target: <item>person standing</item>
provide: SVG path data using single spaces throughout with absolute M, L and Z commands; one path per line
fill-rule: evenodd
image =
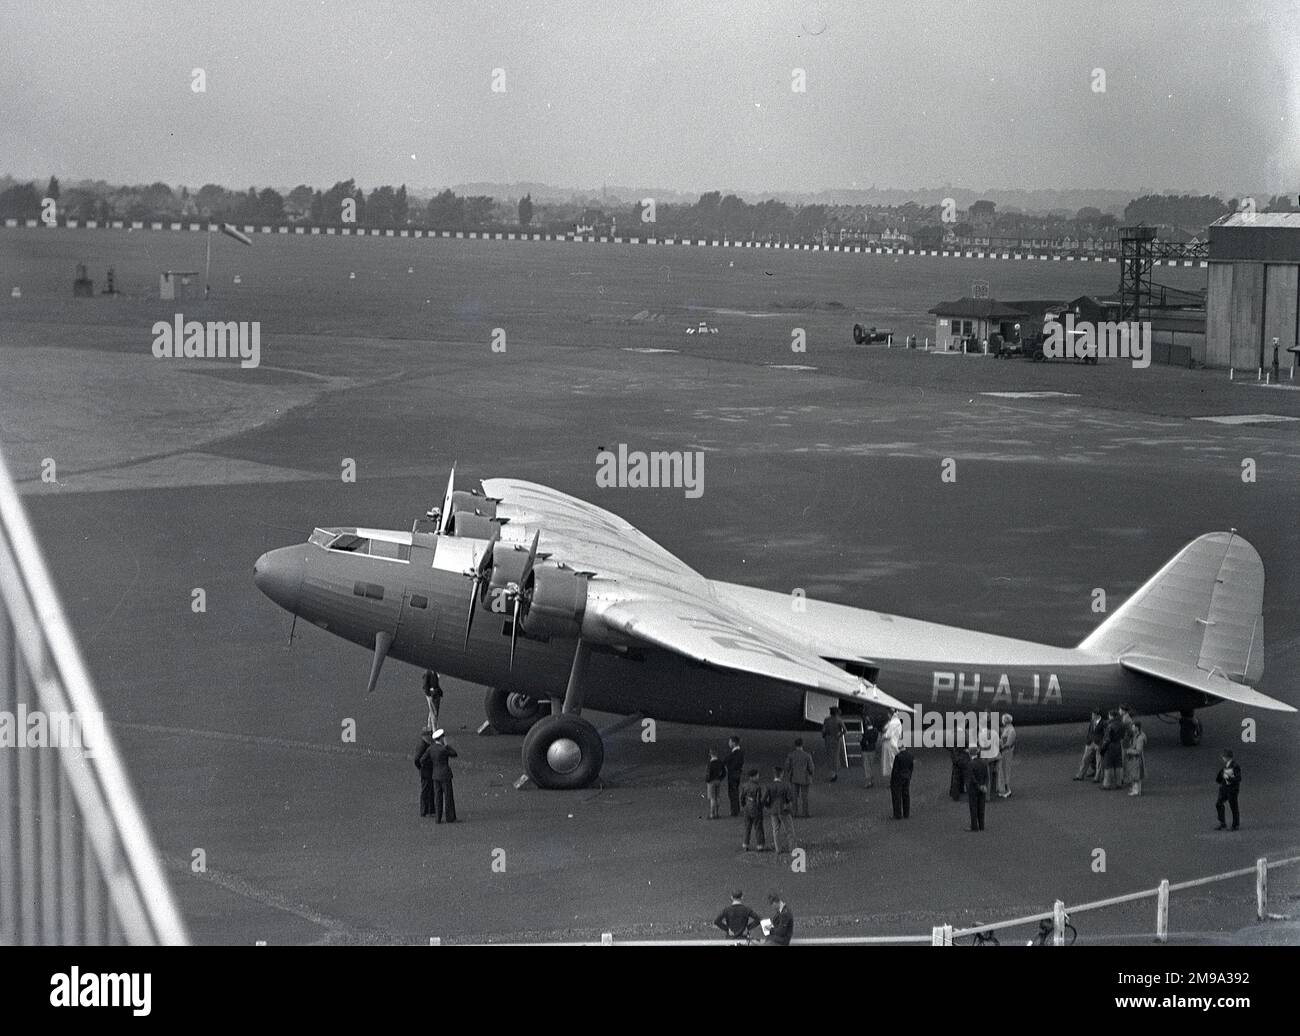
M 1079 767 L 1073 781 L 1083 781 L 1093 779 L 1100 779 L 1102 769 L 1100 755 L 1100 746 L 1104 738 L 1104 725 L 1101 712 L 1093 708 L 1085 736 L 1085 743 Z
M 914 761 L 910 748 L 904 746 L 895 757 L 891 774 L 890 786 L 893 811 L 893 819 L 900 820 L 910 818 L 910 783 L 913 775 Z
M 784 901 L 779 892 L 773 891 L 768 894 L 768 901 L 774 912 L 770 921 L 770 930 L 767 935 L 764 945 L 785 946 L 789 945 L 793 937 L 794 925 L 793 913 Z
M 965 793 L 971 765 L 971 757 L 965 745 L 957 745 L 949 749 L 952 761 L 949 794 L 952 801 L 959 802 Z
M 1126 764 L 1129 769 L 1131 776 L 1130 796 L 1138 796 L 1142 794 L 1142 786 L 1145 774 L 1145 762 L 1144 753 L 1147 737 L 1140 722 L 1134 720 L 1132 740 L 1126 749 Z
M 743 890 L 737 890 L 732 893 L 730 905 L 724 908 L 714 921 L 714 925 L 723 931 L 727 938 L 737 940 L 746 938 L 749 932 L 760 925 L 761 919 L 754 910 L 743 903 Z
M 1232 831 L 1239 830 L 1239 815 L 1238 798 L 1242 775 L 1241 765 L 1235 761 L 1232 750 L 1224 749 L 1221 758 L 1221 767 L 1216 776 L 1216 782 L 1219 786 L 1216 802 L 1216 811 L 1218 818 L 1217 830 L 1225 830 L 1225 804 L 1232 810 Z
M 736 817 L 740 815 L 740 788 L 744 772 L 744 754 L 739 737 L 733 735 L 728 741 L 729 750 L 724 763 L 725 767 L 731 817 Z
M 714 749 L 709 749 L 709 759 L 706 772 L 706 795 L 708 806 L 708 819 L 718 819 L 721 784 L 726 778 L 726 767 Z
M 414 757 L 414 763 L 420 775 L 420 817 L 426 817 L 434 814 L 434 784 L 431 771 L 432 761 L 427 758 L 427 750 L 432 743 L 431 728 L 425 728 L 421 733 L 421 739 L 417 747 L 417 751 Z
M 897 710 L 891 710 L 890 717 L 883 730 L 881 741 L 881 772 L 884 777 L 891 777 L 894 758 L 902 746 L 903 734 L 902 721 Z
M 1102 790 L 1110 790 L 1120 787 L 1122 780 L 1123 752 L 1123 725 L 1118 709 L 1112 709 L 1107 724 L 1101 751 L 1103 770 Z
M 874 786 L 873 772 L 880 735 L 880 731 L 874 724 L 870 716 L 864 716 L 863 723 L 863 730 L 860 742 L 860 747 L 866 787 L 870 788 Z
M 840 708 L 832 706 L 822 725 L 822 737 L 827 752 L 830 775 L 829 779 L 832 783 L 837 780 L 839 767 L 845 751 L 845 734 L 846 728 L 841 717 Z
M 971 831 L 983 831 L 985 827 L 985 809 L 989 788 L 989 766 L 978 750 L 972 754 L 969 776 L 967 782 L 967 795 L 969 807 Z
M 1013 723 L 1013 716 L 1005 713 L 1001 718 L 1001 729 L 999 738 L 1001 751 L 998 772 L 998 796 L 1004 799 L 1011 796 L 1012 792 L 1010 784 L 1012 762 L 1014 755 L 1017 736 Z
M 981 727 L 978 742 L 981 748 L 981 754 L 988 766 L 989 772 L 988 789 L 986 796 L 996 795 L 999 785 L 1001 766 L 1001 751 L 1000 732 L 990 724 L 986 724 Z
M 437 729 L 439 712 L 443 696 L 437 672 L 432 670 L 426 670 L 423 677 L 423 692 L 426 697 L 430 719 L 430 729 Z
M 764 805 L 771 827 L 773 848 L 778 854 L 792 851 L 794 847 L 794 830 L 792 820 L 794 797 L 793 786 L 784 778 L 782 768 L 778 766 L 773 768 L 772 778 L 765 789 Z
M 757 768 L 751 768 L 746 775 L 746 779 L 740 790 L 741 809 L 744 820 L 744 833 L 742 847 L 745 852 L 751 851 L 751 836 L 756 835 L 757 849 L 761 852 L 766 850 L 764 830 L 764 810 L 763 806 L 764 790 L 759 781 Z
M 785 762 L 785 778 L 793 785 L 795 796 L 795 811 L 797 815 L 805 818 L 809 817 L 809 788 L 813 780 L 814 766 L 812 756 L 804 749 L 802 738 L 796 738 L 792 749 Z
M 436 823 L 442 823 L 444 819 L 449 823 L 455 823 L 457 819 L 454 795 L 453 778 L 449 760 L 459 755 L 455 749 L 446 744 L 443 730 L 439 729 L 431 733 L 432 742 L 425 751 L 425 757 L 429 759 L 431 777 L 434 783 L 434 806 Z

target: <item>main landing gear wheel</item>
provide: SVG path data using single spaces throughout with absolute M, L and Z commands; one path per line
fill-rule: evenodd
M 539 700 L 518 692 L 508 692 L 502 689 L 490 688 L 485 696 L 485 710 L 487 718 L 494 730 L 504 735 L 525 735 L 545 713 L 545 706 Z
M 585 787 L 596 780 L 603 762 L 603 742 L 596 728 L 589 722 L 574 714 L 560 714 L 541 718 L 526 735 L 522 748 L 523 767 L 528 776 L 541 788 L 567 790 Z
M 1202 733 L 1201 721 L 1193 715 L 1183 715 L 1179 720 L 1180 740 L 1182 745 L 1186 747 L 1194 747 L 1200 744 Z

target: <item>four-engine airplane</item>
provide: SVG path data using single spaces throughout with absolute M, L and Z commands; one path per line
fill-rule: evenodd
M 523 735 L 523 769 L 542 788 L 581 788 L 596 779 L 603 761 L 603 740 L 582 709 L 731 728 L 795 729 L 818 724 L 836 703 L 846 715 L 899 710 L 1013 712 L 1019 725 L 1085 720 L 1091 710 L 1127 702 L 1140 714 L 1179 712 L 1183 744 L 1200 740 L 1195 710 L 1223 699 L 1256 708 L 1295 712 L 1291 706 L 1252 689 L 1263 673 L 1263 565 L 1254 547 L 1234 532 L 1209 532 L 1188 544 L 1076 647 L 1061 648 L 707 579 L 618 516 L 577 498 L 525 480 L 490 479 L 473 491 L 455 490 L 453 472 L 442 505 L 408 532 L 361 528 L 317 528 L 305 544 L 273 550 L 255 562 L 255 584 L 280 607 L 374 653 L 367 690 L 372 692 L 386 656 L 487 686 L 487 717 L 499 732 Z

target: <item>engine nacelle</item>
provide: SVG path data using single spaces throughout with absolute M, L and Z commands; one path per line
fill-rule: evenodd
M 521 621 L 521 628 L 530 635 L 541 636 L 576 637 L 580 634 L 582 618 L 586 608 L 588 577 L 569 568 L 543 567 L 533 571 L 533 587 L 529 606 Z
M 490 517 L 470 511 L 454 511 L 447 528 L 448 534 L 456 537 L 489 540 L 498 539 L 501 527 Z

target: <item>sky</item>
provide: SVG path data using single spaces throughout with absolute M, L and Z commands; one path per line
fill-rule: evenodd
M 234 187 L 402 183 L 421 188 L 479 181 L 531 181 L 587 189 L 605 184 L 693 192 L 712 189 L 784 192 L 861 187 L 1104 188 L 1235 193 L 1295 191 L 1300 180 L 1300 0 L 725 0 L 585 0 L 581 2 L 257 0 L 85 3 L 0 0 L 0 175 Z M 193 89 L 200 68 L 206 90 Z

